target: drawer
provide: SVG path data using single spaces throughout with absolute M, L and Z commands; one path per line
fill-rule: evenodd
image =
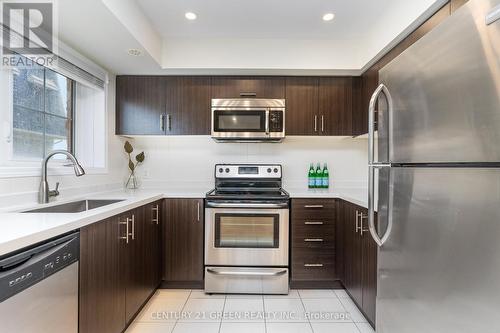
M 292 225 L 292 234 L 295 235 L 307 236 L 312 235 L 322 235 L 335 234 L 335 226 L 331 224 L 317 224 L 311 225 L 305 224 L 295 223 L 293 224 Z
M 335 199 L 292 199 L 292 217 L 302 219 L 329 219 L 334 220 L 335 214 Z
M 335 272 L 335 267 L 334 252 L 332 248 L 330 251 L 306 249 L 292 249 L 292 259 L 291 272 L 293 280 L 332 280 L 336 279 Z
M 333 248 L 335 247 L 335 238 L 333 234 L 327 235 L 310 235 L 304 236 L 298 235 L 294 235 L 292 239 L 292 248 L 312 248 L 316 249 Z
M 315 227 L 325 225 L 329 225 L 329 226 L 333 225 L 335 221 L 335 217 L 333 211 L 331 215 L 326 215 L 326 214 L 322 216 L 318 214 L 297 214 L 292 210 L 292 225 L 295 226 L 295 225 L 300 226 L 300 225 L 305 226 Z

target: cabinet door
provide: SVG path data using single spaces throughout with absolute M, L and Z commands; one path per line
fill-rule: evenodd
M 287 77 L 286 82 L 286 123 L 285 127 L 287 135 L 315 135 L 319 134 L 318 111 L 318 91 L 319 79 L 312 77 Z
M 119 220 L 114 217 L 106 220 L 92 224 L 81 229 L 80 234 L 80 255 L 79 318 L 79 332 L 83 333 L 106 332 L 121 332 L 125 327 L 125 293 L 122 281 L 123 268 L 120 264 L 122 241 L 119 237 L 126 231 L 120 229 Z
M 124 245 L 123 253 L 125 254 L 124 263 L 126 273 L 124 274 L 126 291 L 126 319 L 128 323 L 131 320 L 143 304 L 150 294 L 150 290 L 148 277 L 147 251 L 148 246 L 147 241 L 144 217 L 144 208 L 140 207 L 120 217 L 121 221 L 125 221 L 128 216 L 130 220 L 129 227 L 129 243 Z
M 116 79 L 116 134 L 121 135 L 160 135 L 165 134 L 164 128 L 161 122 L 161 115 L 165 112 L 164 93 L 164 82 L 162 77 L 150 76 L 118 76 Z
M 147 270 L 148 273 L 149 289 L 151 293 L 157 288 L 161 281 L 161 276 L 162 272 L 161 267 L 161 227 L 162 201 L 158 201 L 153 203 L 152 203 L 145 206 L 145 224 L 147 241 L 146 245 L 147 251 L 145 259 L 148 267 Z
M 360 306 L 362 303 L 362 267 L 361 238 L 358 230 L 356 230 L 356 206 L 346 202 L 344 202 L 344 208 L 345 227 L 344 232 L 345 236 L 344 240 L 345 246 L 345 254 L 344 271 L 345 279 L 344 284 L 355 302 Z
M 375 323 L 376 300 L 377 288 L 377 259 L 378 247 L 368 231 L 367 231 L 362 234 L 362 260 L 363 264 L 362 281 L 362 307 L 364 312 L 371 323 Z M 368 230 L 367 219 L 363 219 L 363 229 Z M 362 212 L 366 217 L 368 212 L 363 208 Z
M 165 199 L 165 206 L 163 236 L 163 280 L 170 286 L 195 285 L 203 286 L 203 270 L 204 260 L 203 255 L 204 237 L 203 233 L 204 229 L 203 199 Z
M 210 82 L 210 77 L 164 77 L 165 97 L 165 133 L 168 135 L 206 135 L 210 134 L 210 117 L 211 119 L 210 106 L 211 101 L 210 96 L 211 89 Z
M 212 77 L 212 98 L 236 98 L 243 97 L 272 98 L 281 99 L 285 98 L 285 79 L 280 77 Z
M 321 135 L 329 135 L 333 136 L 352 135 L 352 77 L 324 77 L 319 79 L 319 130 Z

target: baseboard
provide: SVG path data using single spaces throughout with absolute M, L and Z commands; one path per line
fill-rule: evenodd
M 204 289 L 204 281 L 163 281 L 160 285 L 159 289 Z
M 340 280 L 322 280 L 314 281 L 308 280 L 302 281 L 296 281 L 292 280 L 291 282 L 290 280 L 290 288 L 293 289 L 343 289 L 343 286 Z

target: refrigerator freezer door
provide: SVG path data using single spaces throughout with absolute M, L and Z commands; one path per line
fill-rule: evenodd
M 389 185 L 390 193 L 390 213 L 393 223 L 389 238 L 379 250 L 377 309 L 377 333 L 441 333 L 445 332 L 462 333 L 480 332 L 485 333 L 498 333 L 498 326 L 494 322 L 500 312 L 500 169 L 484 168 L 391 168 Z
M 380 82 L 386 86 L 392 95 L 393 106 L 390 112 L 390 149 L 389 158 L 392 163 L 491 162 L 500 162 L 500 78 L 500 20 L 487 24 L 487 16 L 494 12 L 495 6 L 500 5 L 500 0 L 471 0 L 445 21 L 430 32 L 386 66 L 380 72 Z

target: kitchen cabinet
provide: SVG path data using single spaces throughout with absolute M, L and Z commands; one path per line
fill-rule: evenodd
M 336 212 L 336 205 L 334 199 L 292 199 L 291 206 L 291 285 L 295 288 L 330 288 L 340 285 L 336 271 L 336 222 L 335 218 Z
M 121 135 L 161 135 L 165 134 L 165 129 L 163 123 L 163 116 L 165 112 L 164 79 L 158 76 L 118 76 L 116 79 L 116 134 Z
M 211 81 L 210 77 L 200 77 L 152 76 L 117 76 L 116 81 L 116 134 L 121 135 L 208 135 L 210 131 L 210 101 Z
M 263 77 L 241 76 L 229 76 L 224 77 L 212 77 L 212 98 L 234 98 L 247 97 L 266 98 L 285 99 L 285 79 L 282 77 Z
M 286 77 L 286 112 L 285 123 L 286 135 L 315 135 L 319 133 L 318 130 L 317 118 L 318 112 L 318 104 L 319 78 L 315 77 Z
M 368 320 L 373 324 L 375 323 L 375 312 L 377 277 L 377 254 L 378 248 L 371 236 L 367 224 L 367 209 L 344 201 L 343 200 L 340 204 L 342 211 L 344 230 L 344 276 L 343 283 L 351 297 L 358 307 L 365 315 Z
M 156 214 L 148 212 L 160 202 L 140 207 L 111 218 L 92 224 L 81 229 L 80 234 L 80 263 L 79 332 L 120 332 L 124 330 L 158 286 L 161 278 L 160 273 L 160 224 L 155 222 Z
M 162 249 L 161 245 L 162 229 L 162 211 L 163 213 L 162 204 L 162 200 L 151 203 L 145 206 L 145 223 L 147 243 L 146 246 L 146 257 L 148 266 L 147 271 L 148 273 L 149 289 L 154 290 L 158 287 L 162 279 L 162 266 L 161 257 Z
M 126 326 L 125 313 L 125 289 L 122 278 L 122 267 L 120 262 L 122 241 L 119 237 L 123 232 L 118 218 L 110 218 L 85 227 L 80 230 L 80 254 L 79 269 L 80 273 L 79 290 L 79 333 L 106 332 L 122 332 Z
M 353 77 L 323 77 L 319 79 L 319 107 L 317 117 L 315 120 L 319 135 L 336 136 L 352 135 L 352 119 L 353 115 L 352 104 Z
M 203 199 L 181 199 L 165 199 L 164 204 L 163 239 L 163 286 L 175 288 L 203 288 L 204 260 L 204 203 Z

